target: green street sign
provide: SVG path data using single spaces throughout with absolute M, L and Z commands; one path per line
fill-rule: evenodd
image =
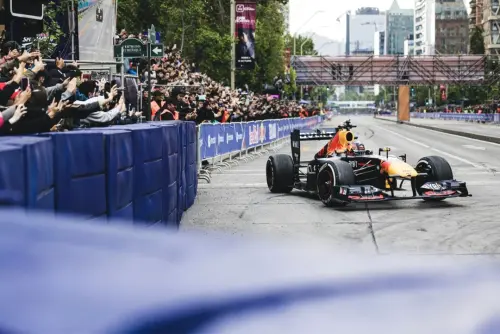
M 163 57 L 164 53 L 164 45 L 162 44 L 151 44 L 150 47 L 151 53 L 151 57 Z
M 125 40 L 119 45 L 115 46 L 114 50 L 115 58 L 120 58 L 122 55 L 122 49 L 124 58 L 147 57 L 147 52 L 146 47 L 140 39 L 130 38 Z

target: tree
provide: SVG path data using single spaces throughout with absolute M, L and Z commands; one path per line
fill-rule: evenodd
M 482 27 L 478 26 L 475 26 L 471 34 L 469 39 L 470 53 L 473 54 L 477 54 L 481 55 L 485 54 L 485 48 L 483 35 L 484 31 Z
M 289 77 L 284 86 L 284 90 L 286 95 L 290 98 L 293 98 L 294 96 L 297 92 L 296 77 L 297 77 L 295 69 L 291 68 L 290 67 L 289 76 Z
M 43 32 L 40 37 L 37 37 L 34 41 L 34 46 L 40 49 L 43 58 L 51 58 L 57 46 L 67 35 L 64 31 L 63 27 L 60 26 L 59 22 L 62 16 L 67 17 L 67 12 L 70 4 L 69 0 L 56 0 L 54 1 L 49 1 L 45 7 L 44 16 L 42 22 L 42 26 Z
M 178 49 L 182 50 L 183 57 L 194 63 L 214 80 L 229 83 L 230 73 L 230 58 L 231 42 L 237 42 L 230 34 L 230 0 L 119 0 L 118 5 L 118 29 L 125 29 L 130 33 L 136 33 L 144 31 L 153 23 L 162 36 L 162 42 L 168 46 L 176 44 Z M 264 84 L 273 84 L 273 78 L 284 75 L 284 19 L 281 13 L 281 6 L 288 0 L 265 0 L 258 2 L 257 8 L 256 37 L 256 66 L 254 70 L 248 71 L 237 71 L 236 76 L 236 84 L 240 87 L 247 83 L 254 91 L 260 91 Z
M 302 49 L 303 55 L 318 55 L 317 51 L 315 50 L 315 46 L 312 38 L 300 35 L 298 35 L 295 41 L 296 55 L 301 55 L 301 45 Z M 291 50 L 293 56 L 294 48 L 294 37 L 289 34 L 285 36 L 285 47 Z

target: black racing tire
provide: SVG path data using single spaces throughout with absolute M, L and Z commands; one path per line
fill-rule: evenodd
M 329 207 L 346 205 L 347 203 L 335 200 L 333 190 L 334 186 L 345 185 L 353 185 L 356 183 L 354 172 L 351 165 L 347 162 L 339 160 L 335 160 L 333 161 L 328 161 L 320 167 L 317 178 L 317 192 L 318 196 L 323 203 L 325 205 Z
M 453 174 L 452 169 L 450 165 L 447 160 L 442 157 L 438 156 L 428 156 L 420 159 L 417 163 L 415 170 L 420 173 L 427 173 L 427 178 L 418 178 L 416 183 L 418 195 L 423 195 L 423 192 L 420 188 L 423 184 L 427 182 L 449 180 L 453 180 Z M 446 198 L 434 198 L 432 199 L 423 199 L 426 201 L 441 201 Z
M 278 154 L 269 157 L 266 164 L 266 179 L 269 190 L 273 193 L 288 193 L 292 191 L 294 184 L 294 166 L 292 158 L 290 155 L 282 154 Z

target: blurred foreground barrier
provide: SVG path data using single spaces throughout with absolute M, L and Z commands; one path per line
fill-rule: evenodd
M 194 203 L 197 187 L 196 154 L 196 125 L 191 122 L 152 122 L 148 123 L 99 129 L 86 129 L 69 132 L 40 134 L 36 136 L 22 136 L 0 137 L 0 204 L 21 206 L 28 209 L 49 211 L 58 214 L 75 214 L 86 219 L 135 222 L 150 225 L 158 224 L 178 226 L 184 212 Z
M 0 333 L 72 334 L 77 333 L 110 334 L 165 333 L 171 334 L 272 333 L 301 334 L 305 333 L 392 334 L 500 334 L 500 271 L 496 262 L 466 259 L 462 256 L 398 255 L 384 256 L 362 253 L 357 256 L 353 246 L 349 250 L 335 249 L 320 240 L 305 242 L 300 240 L 252 240 L 238 236 L 204 235 L 197 233 L 171 233 L 162 229 L 141 229 L 105 224 L 91 224 L 69 217 L 26 216 L 26 212 L 0 209 L 0 256 L 2 260 L 2 283 L 0 287 Z
M 224 168 L 239 164 L 242 161 L 248 161 L 260 156 L 268 154 L 272 151 L 277 152 L 289 139 L 290 133 L 294 128 L 304 129 L 311 128 L 320 124 L 324 120 L 325 116 L 314 116 L 307 118 L 297 118 L 248 122 L 243 123 L 217 124 L 204 123 L 198 126 L 198 153 L 197 164 L 199 177 L 210 183 L 212 171 L 220 171 Z M 203 166 L 204 161 L 209 164 Z

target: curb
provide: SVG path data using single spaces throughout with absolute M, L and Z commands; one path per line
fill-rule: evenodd
M 500 137 L 496 137 L 486 136 L 468 132 L 457 131 L 448 129 L 444 129 L 425 125 L 414 124 L 407 122 L 401 122 L 393 120 L 375 117 L 375 119 L 394 123 L 403 124 L 409 126 L 426 129 L 438 132 L 450 134 L 473 139 L 500 144 Z

